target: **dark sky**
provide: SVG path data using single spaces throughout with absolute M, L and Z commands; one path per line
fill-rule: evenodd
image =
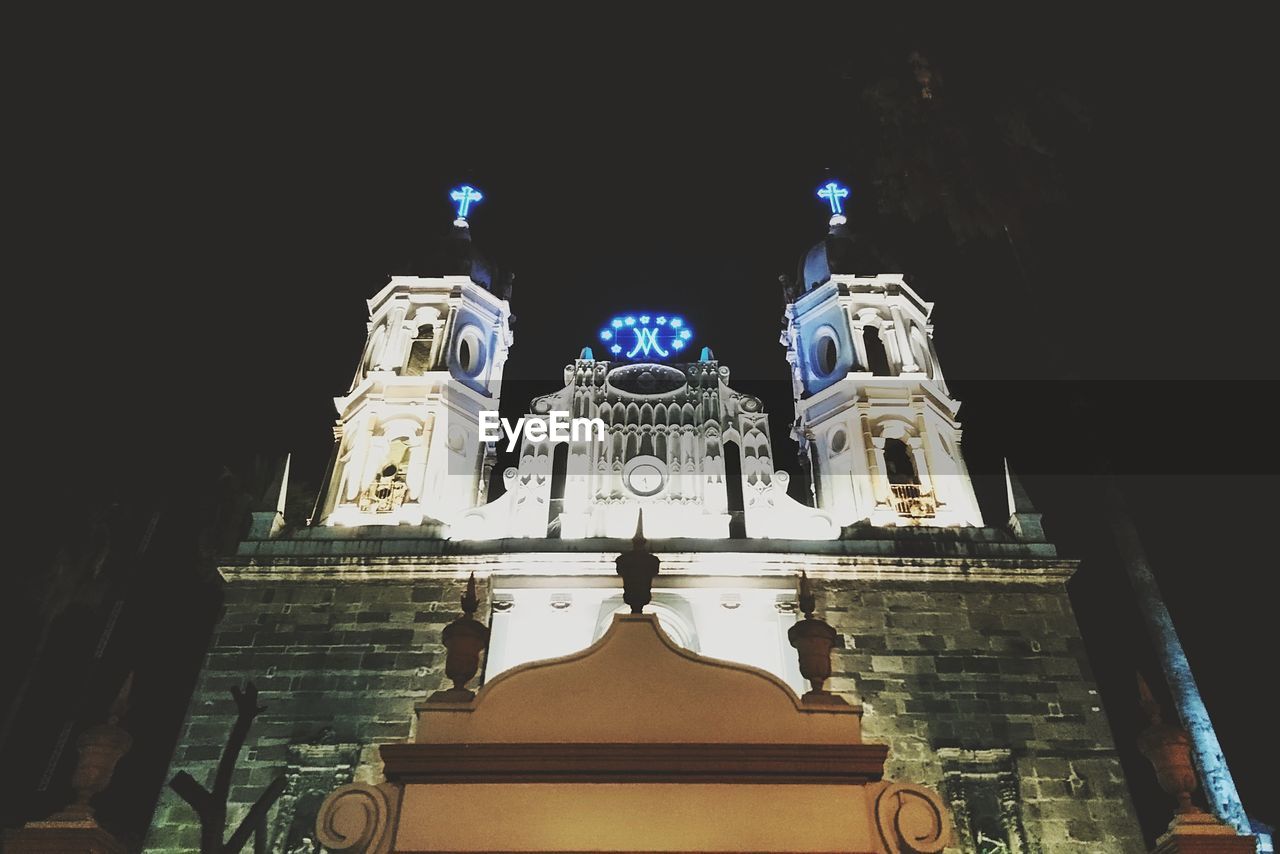
M 784 428 L 791 416 L 784 352 L 777 342 L 782 303 L 777 280 L 824 231 L 824 208 L 811 194 L 829 169 L 852 186 L 851 220 L 885 239 L 934 311 L 942 366 L 964 406 L 967 454 L 993 523 L 1004 518 L 995 472 L 1006 452 L 1023 471 L 1065 553 L 1087 559 L 1073 590 L 1100 679 L 1127 691 L 1128 663 L 1105 672 L 1112 645 L 1133 639 L 1108 624 L 1132 619 L 1086 472 L 1103 464 L 1124 475 L 1135 513 L 1251 810 L 1275 822 L 1274 751 L 1257 745 L 1265 730 L 1256 691 L 1274 654 L 1271 542 L 1277 470 L 1268 411 L 1274 384 L 1270 201 L 1274 168 L 1264 125 L 1273 111 L 1256 21 L 1121 17 L 1069 7 L 1050 20 L 993 12 L 983 20 L 920 8 L 909 22 L 810 12 L 803 21 L 722 15 L 705 21 L 637 6 L 633 13 L 397 21 L 121 18 L 122 12 L 13 23 L 20 50 L 10 122 L 11 239 L 31 273 L 9 283 L 21 302 L 9 317 L 20 391 L 13 405 L 22 478 L 57 496 L 80 489 L 154 494 L 214 462 L 293 449 L 300 479 L 318 481 L 328 447 L 333 395 L 345 392 L 364 338 L 365 302 L 423 237 L 448 226 L 447 189 L 465 178 L 488 194 L 473 216 L 476 239 L 517 273 L 507 409 L 558 386 L 560 369 L 616 310 L 681 310 L 742 386 L 762 393 L 773 415 L 779 467 L 795 470 Z M 1010 92 L 1032 104 L 1044 91 L 1078 96 L 1083 119 L 1053 142 L 1060 194 L 1049 202 L 1028 190 L 1020 257 L 1000 239 L 956 241 L 938 220 L 881 216 L 868 151 L 883 129 L 867 124 L 864 88 L 884 77 L 909 77 L 909 50 L 928 54 L 950 93 Z M 1133 713 L 1124 695 L 1108 701 L 1113 720 Z

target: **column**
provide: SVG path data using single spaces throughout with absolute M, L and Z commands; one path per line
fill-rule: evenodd
M 906 440 L 911 452 L 922 494 L 930 494 L 934 489 L 923 446 L 923 439 L 919 437 L 907 437 Z
M 896 306 L 891 306 L 890 310 L 898 348 L 900 352 L 900 372 L 907 373 L 919 372 L 921 368 L 915 364 L 908 333 L 908 325 L 903 319 L 900 309 Z

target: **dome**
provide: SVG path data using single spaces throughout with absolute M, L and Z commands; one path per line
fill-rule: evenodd
M 475 246 L 468 226 L 454 224 L 447 235 L 434 236 L 425 240 L 409 260 L 397 272 L 409 275 L 428 277 L 447 275 L 465 275 L 477 284 L 505 298 L 509 293 L 512 276 L 494 264 Z
M 802 259 L 797 277 L 803 292 L 807 292 L 829 280 L 832 274 L 873 275 L 887 271 L 883 259 L 872 249 L 868 240 L 857 236 L 850 231 L 842 217 L 833 218 L 827 235 L 810 249 Z

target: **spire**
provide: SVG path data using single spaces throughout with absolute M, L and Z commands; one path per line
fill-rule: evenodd
M 830 210 L 828 233 L 805 254 L 798 268 L 796 286 L 800 293 L 805 293 L 827 282 L 833 274 L 860 275 L 864 276 L 893 271 L 871 246 L 866 235 L 856 235 L 850 231 L 844 209 L 845 200 L 852 194 L 849 189 L 834 179 L 828 179 L 817 191 L 816 196 L 825 202 Z
M 1005 457 L 1004 464 L 1006 483 L 1006 491 L 1010 515 L 1008 524 L 1010 529 L 1019 540 L 1034 542 L 1045 542 L 1045 537 L 1042 522 L 1042 514 L 1037 511 L 1021 482 L 1012 471 L 1008 459 Z
M 262 496 L 258 499 L 259 503 L 251 513 L 251 524 L 247 539 L 268 539 L 277 536 L 285 525 L 285 512 L 291 463 L 291 452 L 279 467 Z
M 291 462 L 291 452 L 286 454 L 286 458 L 277 480 L 273 485 L 275 491 L 277 495 L 276 506 L 276 512 L 283 518 L 285 511 L 288 485 Z
M 1036 509 L 1032 503 L 1021 482 L 1013 473 L 1007 457 L 1004 457 L 1004 463 L 1009 511 L 1010 515 L 1021 513 L 1035 513 Z

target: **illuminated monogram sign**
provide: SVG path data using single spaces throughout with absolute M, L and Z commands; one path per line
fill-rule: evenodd
M 688 346 L 693 334 L 691 329 L 680 316 L 639 314 L 615 316 L 600 332 L 600 337 L 614 359 L 643 360 L 665 359 L 677 356 Z

